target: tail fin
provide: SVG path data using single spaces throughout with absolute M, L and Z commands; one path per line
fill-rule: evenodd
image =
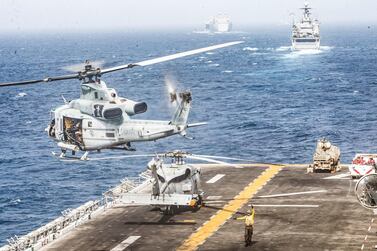
M 186 125 L 187 123 L 188 117 L 191 107 L 191 102 L 192 100 L 191 93 L 190 91 L 187 91 L 179 93 L 179 97 L 180 101 L 179 102 L 176 110 L 175 113 L 172 118 L 171 123 L 175 125 Z

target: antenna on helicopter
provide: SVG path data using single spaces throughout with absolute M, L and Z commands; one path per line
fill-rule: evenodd
M 65 98 L 64 95 L 61 95 L 61 96 L 63 100 L 64 104 L 68 104 L 68 102 Z

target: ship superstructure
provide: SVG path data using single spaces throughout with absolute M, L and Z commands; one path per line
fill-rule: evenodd
M 217 32 L 219 33 L 230 32 L 232 28 L 232 23 L 229 16 L 228 16 L 224 14 L 218 14 L 209 20 L 206 24 L 206 31 L 211 32 Z
M 295 50 L 316 49 L 320 49 L 320 34 L 319 23 L 317 19 L 313 20 L 311 17 L 311 11 L 310 13 L 311 8 L 309 6 L 306 2 L 304 8 L 300 8 L 304 11 L 302 18 L 299 22 L 294 22 L 292 29 L 292 49 Z

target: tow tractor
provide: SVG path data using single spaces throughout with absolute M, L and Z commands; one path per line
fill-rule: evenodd
M 338 147 L 333 145 L 332 145 L 330 141 L 324 138 L 323 138 L 319 140 L 318 139 L 316 147 L 315 152 L 313 155 L 313 164 L 309 165 L 308 170 L 307 168 L 307 173 L 311 173 L 321 171 L 327 171 L 333 173 L 337 172 L 335 171 L 340 171 L 341 168 L 340 163 L 340 151 Z

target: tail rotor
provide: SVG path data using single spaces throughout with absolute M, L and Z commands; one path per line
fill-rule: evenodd
M 176 78 L 171 74 L 166 74 L 164 78 L 166 90 L 169 98 L 169 103 L 172 107 L 176 108 L 178 104 L 178 97 L 177 92 L 178 82 Z

